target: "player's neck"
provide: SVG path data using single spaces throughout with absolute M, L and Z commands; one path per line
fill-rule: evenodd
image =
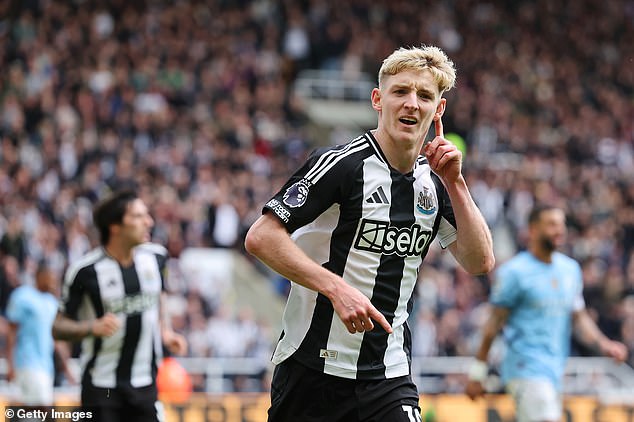
M 411 172 L 420 153 L 420 145 L 408 148 L 406 143 L 397 144 L 397 141 L 389 137 L 388 134 L 376 128 L 372 133 L 378 143 L 390 166 L 395 169 L 404 174 Z
M 534 248 L 534 247 L 529 249 L 529 250 L 534 257 L 538 259 L 538 260 L 548 264 L 552 262 L 552 257 L 553 253 L 552 251 L 548 251 L 541 248 Z
M 117 261 L 121 266 L 125 267 L 130 266 L 133 262 L 133 248 L 122 246 L 112 241 L 103 247 L 107 255 Z

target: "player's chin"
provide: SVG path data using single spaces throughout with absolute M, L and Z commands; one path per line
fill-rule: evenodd
M 410 127 L 405 125 L 401 125 L 400 129 L 397 133 L 396 139 L 398 139 L 402 142 L 410 143 L 414 143 L 420 140 L 424 136 L 420 132 L 420 130 L 416 130 L 415 127 Z

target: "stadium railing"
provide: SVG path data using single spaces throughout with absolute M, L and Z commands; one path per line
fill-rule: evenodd
M 566 371 L 564 386 L 564 395 L 585 395 L 596 396 L 600 402 L 608 404 L 623 404 L 634 405 L 634 370 L 628 364 L 617 364 L 611 359 L 599 357 L 574 357 L 569 359 Z M 207 393 L 230 393 L 235 391 L 234 381 L 238 378 L 249 381 L 251 392 L 265 391 L 265 384 L 269 378 L 273 367 L 271 362 L 256 358 L 177 358 L 189 374 L 205 380 L 201 387 Z M 469 366 L 472 361 L 472 357 L 425 357 L 412 360 L 412 369 L 414 380 L 422 394 L 450 394 L 461 393 Z M 15 391 L 7 380 L 7 365 L 5 359 L 0 359 L 0 395 L 7 395 Z M 499 379 L 493 369 L 489 378 L 488 389 L 493 392 L 501 392 Z M 69 364 L 79 380 L 79 363 L 77 359 L 71 359 Z M 65 384 L 55 390 L 61 392 L 74 392 L 78 387 Z

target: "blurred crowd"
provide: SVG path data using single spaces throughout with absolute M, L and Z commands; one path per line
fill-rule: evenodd
M 121 187 L 136 187 L 155 217 L 154 240 L 167 246 L 174 260 L 185 247 L 242 248 L 243 235 L 265 203 L 317 144 L 348 141 L 342 137 L 316 138 L 302 100 L 293 93 L 294 80 L 303 69 L 337 69 L 350 78 L 363 74 L 376 75 L 382 59 L 399 46 L 427 43 L 441 46 L 458 66 L 457 88 L 449 92 L 444 127 L 466 141 L 464 170 L 475 199 L 492 229 L 499 263 L 524 246 L 527 213 L 535 202 L 551 201 L 566 209 L 570 230 L 567 251 L 583 266 L 586 302 L 604 332 L 627 343 L 634 355 L 634 14 L 634 0 L 516 1 L 457 1 L 347 0 L 134 1 L 27 0 L 0 4 L 0 310 L 4 310 L 9 292 L 22 283 L 31 283 L 38 262 L 45 260 L 61 277 L 66 266 L 98 243 L 91 224 L 91 205 L 106 192 Z M 486 299 L 492 278 L 462 274 L 450 256 L 433 247 L 422 269 L 412 325 L 415 355 L 473 355 L 479 326 L 486 316 Z M 178 291 L 188 302 L 179 326 L 190 338 L 192 356 L 261 356 L 271 349 L 249 311 L 237 312 L 206 302 L 199 291 L 184 286 Z M 7 323 L 0 317 L 0 343 Z M 575 346 L 576 355 L 588 352 Z

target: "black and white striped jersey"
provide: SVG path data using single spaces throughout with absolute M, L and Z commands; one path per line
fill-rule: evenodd
M 134 264 L 129 267 L 123 267 L 100 247 L 91 251 L 68 268 L 65 276 L 60 307 L 61 312 L 71 318 L 78 320 L 99 318 L 109 311 L 120 317 L 121 328 L 110 337 L 87 337 L 82 340 L 80 361 L 83 375 L 82 383 L 104 388 L 123 386 L 141 387 L 150 385 L 154 382 L 158 363 L 162 356 L 162 347 L 160 333 L 160 295 L 164 288 L 164 268 L 167 256 L 166 248 L 157 244 L 147 243 L 134 248 Z
M 283 318 L 283 332 L 272 359 L 277 364 L 291 356 L 308 366 L 332 375 L 354 379 L 382 379 L 408 375 L 410 370 L 411 340 L 407 321 L 412 304 L 412 298 L 419 268 L 432 240 L 438 235 L 441 246 L 445 247 L 456 240 L 455 218 L 448 195 L 438 176 L 432 173 L 425 157 L 420 155 L 412 172 L 403 174 L 391 168 L 373 135 L 369 132 L 344 145 L 317 150 L 264 207 L 281 220 L 298 246 L 315 261 L 338 275 L 365 294 L 393 327 L 393 333 L 389 335 L 378 323 L 370 332 L 350 334 L 326 297 L 293 282 Z

